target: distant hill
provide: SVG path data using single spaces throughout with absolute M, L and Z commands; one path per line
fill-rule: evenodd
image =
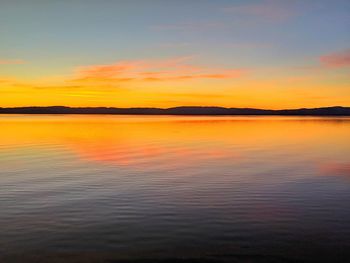
M 125 108 L 103 107 L 76 107 L 54 106 L 48 107 L 28 107 L 0 108 L 0 114 L 118 114 L 141 115 L 279 115 L 322 116 L 350 116 L 350 107 L 344 107 L 338 106 L 332 107 L 310 108 L 275 110 L 271 110 L 248 108 L 235 108 L 213 107 L 190 106 L 176 107 L 163 109 L 161 108 Z

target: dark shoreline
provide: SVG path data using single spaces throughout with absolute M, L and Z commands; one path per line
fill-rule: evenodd
M 235 108 L 213 107 L 188 107 L 188 106 L 168 108 L 125 108 L 103 107 L 76 107 L 54 106 L 50 106 L 48 107 L 28 107 L 0 108 L 0 114 L 87 114 L 122 115 L 196 115 L 194 116 L 203 115 L 221 115 L 232 116 L 236 115 L 275 116 L 350 116 L 350 107 L 346 107 L 336 106 L 332 107 L 312 108 L 291 109 L 273 110 L 246 108 Z

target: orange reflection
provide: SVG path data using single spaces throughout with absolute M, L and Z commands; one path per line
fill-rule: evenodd
M 327 162 L 329 163 L 322 164 L 320 167 L 320 171 L 322 175 L 327 175 L 327 176 L 331 175 L 350 176 L 350 162 L 346 163 L 336 162 Z
M 58 145 L 75 154 L 79 159 L 111 165 L 136 166 L 143 169 L 158 167 L 171 163 L 174 168 L 203 164 L 215 160 L 230 163 L 256 159 L 261 152 L 275 154 L 270 158 L 298 158 L 298 154 L 303 151 L 311 151 L 310 158 L 318 158 L 317 154 L 330 156 L 334 158 L 343 157 L 350 148 L 350 142 L 346 139 L 350 133 L 350 119 L 344 118 L 330 119 L 324 118 L 270 117 L 201 117 L 151 116 L 23 116 L 16 115 L 8 116 L 3 114 L 0 118 L 0 152 L 13 147 L 19 150 L 29 145 Z M 288 149 L 288 157 L 278 156 L 280 149 Z

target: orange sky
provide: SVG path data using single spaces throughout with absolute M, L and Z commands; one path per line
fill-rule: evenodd
M 5 2 L 0 12 L 3 18 L 0 47 L 0 107 L 61 105 L 66 106 L 162 107 L 190 105 L 269 108 L 273 109 L 307 107 L 336 106 L 350 106 L 350 35 L 348 31 L 350 20 L 346 11 L 347 1 L 320 1 L 315 3 L 263 0 L 237 1 L 229 6 L 225 0 L 214 1 L 191 2 L 191 5 L 142 3 L 138 6 L 118 1 L 102 4 L 98 1 L 50 4 Z M 131 17 L 127 14 L 138 14 Z

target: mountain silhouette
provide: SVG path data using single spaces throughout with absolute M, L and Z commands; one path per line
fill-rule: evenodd
M 336 106 L 332 107 L 310 108 L 290 109 L 272 110 L 249 108 L 232 108 L 218 107 L 196 106 L 186 106 L 167 108 L 144 108 L 140 107 L 130 108 L 100 107 L 77 107 L 55 106 L 51 106 L 47 107 L 26 107 L 0 108 L 0 114 L 109 114 L 142 115 L 280 115 L 321 116 L 350 116 L 350 107 L 346 107 Z

